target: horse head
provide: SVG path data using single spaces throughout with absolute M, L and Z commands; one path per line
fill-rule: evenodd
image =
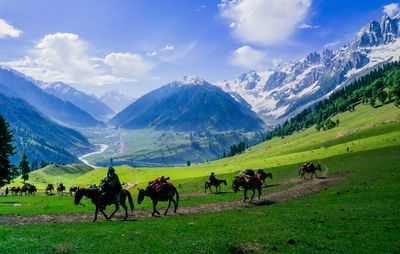
M 78 187 L 75 193 L 74 202 L 75 205 L 78 205 L 80 202 L 84 194 L 83 189 L 81 189 Z
M 138 195 L 138 204 L 141 204 L 144 199 L 146 195 L 146 190 L 142 189 L 137 189 L 139 190 Z
M 233 191 L 236 193 L 239 189 L 240 185 L 239 180 L 240 182 L 239 178 L 235 178 L 233 181 L 232 186 Z
M 317 164 L 316 169 L 316 170 L 323 171 L 321 169 L 321 165 L 319 164 Z

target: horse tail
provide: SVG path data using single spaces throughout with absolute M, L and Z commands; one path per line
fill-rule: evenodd
M 302 168 L 300 166 L 298 173 L 299 176 L 301 173 Z
M 131 193 L 127 190 L 124 191 L 126 192 L 128 199 L 131 210 L 131 213 L 133 213 L 134 205 Z

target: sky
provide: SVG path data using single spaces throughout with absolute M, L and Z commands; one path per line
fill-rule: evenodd
M 370 21 L 378 19 L 384 14 L 395 15 L 400 11 L 399 2 L 381 0 L 163 0 L 57 0 L 0 0 L 0 65 L 11 67 L 44 82 L 63 81 L 89 93 L 101 93 L 111 90 L 117 90 L 134 97 L 138 97 L 151 90 L 187 75 L 196 75 L 210 82 L 236 78 L 249 70 L 264 71 L 284 61 L 297 60 L 314 51 L 320 51 L 326 48 L 337 48 L 351 41 L 357 32 Z

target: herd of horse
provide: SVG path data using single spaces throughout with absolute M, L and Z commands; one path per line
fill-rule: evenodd
M 133 212 L 134 206 L 133 198 L 131 194 L 128 190 L 124 189 L 120 192 L 119 199 L 115 200 L 109 198 L 105 198 L 101 189 L 95 185 L 89 188 L 71 187 L 69 191 L 71 195 L 74 194 L 74 204 L 79 205 L 83 197 L 90 199 L 95 206 L 95 215 L 93 222 L 97 220 L 98 213 L 101 212 L 106 220 L 110 220 L 118 210 L 121 205 L 125 212 L 124 221 L 128 216 L 128 207 L 125 201 L 128 201 L 131 212 Z M 174 213 L 176 213 L 179 205 L 179 194 L 176 188 L 170 181 L 154 186 L 148 186 L 144 189 L 138 189 L 138 204 L 142 203 L 145 197 L 149 197 L 152 201 L 153 210 L 151 216 L 160 215 L 160 212 L 156 209 L 158 202 L 163 201 L 168 201 L 168 206 L 164 213 L 165 216 L 173 203 L 174 207 Z M 260 169 L 255 172 L 251 169 L 248 169 L 234 177 L 232 184 L 232 188 L 235 193 L 241 188 L 244 190 L 244 201 L 253 199 L 257 190 L 258 193 L 258 199 L 260 199 L 262 186 L 266 184 L 266 178 L 272 179 L 272 174 Z M 305 163 L 299 168 L 298 175 L 304 179 L 306 174 L 311 174 L 311 178 L 317 177 L 316 171 L 321 171 L 321 167 L 319 164 Z M 205 192 L 212 191 L 212 186 L 218 194 L 221 190 L 221 184 L 227 185 L 227 181 L 215 179 L 212 181 L 208 180 L 204 183 Z M 25 185 L 21 187 L 11 187 L 10 191 L 14 194 L 23 193 L 27 193 L 32 196 L 37 190 L 34 185 Z M 106 207 L 115 204 L 115 210 L 109 216 L 105 213 Z M 63 194 L 66 188 L 61 182 L 56 189 L 58 194 Z M 44 191 L 48 194 L 52 194 L 55 188 L 53 184 L 49 184 Z M 249 190 L 253 192 L 249 199 L 247 193 Z

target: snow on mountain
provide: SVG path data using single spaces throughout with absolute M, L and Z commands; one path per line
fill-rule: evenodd
M 342 86 L 373 68 L 387 62 L 400 59 L 400 30 L 399 26 L 400 14 L 393 18 L 386 15 L 379 21 L 372 21 L 357 34 L 353 42 L 337 50 L 326 49 L 320 53 L 314 52 L 297 61 L 286 63 L 272 69 L 262 72 L 250 71 L 233 80 L 226 80 L 215 83 L 238 101 L 243 99 L 250 105 L 252 110 L 259 114 L 267 124 L 273 125 L 278 124 L 319 100 L 330 94 L 334 90 Z
M 117 91 L 110 91 L 96 97 L 98 98 L 98 99 L 107 105 L 113 110 L 116 112 L 120 112 L 122 110 L 134 101 L 135 101 L 135 99 L 127 95 Z

